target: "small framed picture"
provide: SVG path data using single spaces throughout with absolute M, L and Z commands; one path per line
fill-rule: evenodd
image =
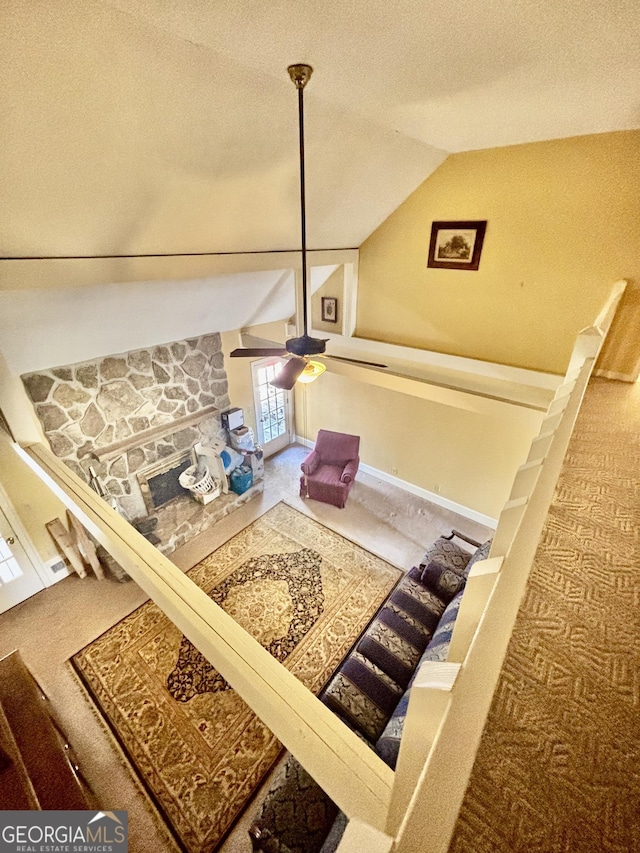
M 338 317 L 338 299 L 335 297 L 321 297 L 321 317 L 324 322 L 337 323 Z
M 428 256 L 427 267 L 446 269 L 478 270 L 487 221 L 441 221 L 432 223 L 431 237 Z

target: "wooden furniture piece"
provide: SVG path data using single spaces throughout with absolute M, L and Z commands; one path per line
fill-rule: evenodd
M 50 534 L 61 551 L 68 560 L 71 566 L 80 578 L 85 578 L 87 574 L 82 556 L 70 532 L 69 533 L 59 518 L 55 518 L 45 525 Z
M 79 774 L 77 764 L 70 747 L 49 706 L 49 701 L 24 663 L 18 651 L 14 651 L 0 660 L 0 810 L 14 809 L 25 810 L 93 809 L 97 807 L 94 796 Z
M 67 518 L 69 526 L 69 532 L 73 531 L 75 539 L 75 543 L 85 563 L 90 566 L 98 580 L 105 579 L 105 573 L 101 564 L 97 556 L 97 552 L 93 542 L 81 522 L 67 509 Z
M 105 573 L 98 557 L 94 544 L 81 523 L 71 512 L 67 510 L 68 531 L 59 518 L 53 519 L 45 525 L 56 544 L 68 561 L 70 565 L 80 578 L 87 578 L 87 567 L 91 568 L 97 579 L 101 580 L 105 578 Z

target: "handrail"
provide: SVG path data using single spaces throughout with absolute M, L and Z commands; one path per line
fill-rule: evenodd
M 628 284 L 627 280 L 621 279 L 613 285 L 610 295 L 595 320 L 593 324 L 602 331 L 605 337 L 608 332 L 623 295 Z
M 219 672 L 278 738 L 298 759 L 344 812 L 380 830 L 384 825 L 389 804 L 393 777 L 391 769 L 379 758 L 292 674 L 181 571 L 142 536 L 43 445 L 35 444 L 25 448 L 15 445 L 17 452 Z
M 552 443 L 506 552 L 499 573 L 488 573 L 490 588 L 485 583 L 481 591 L 487 603 L 480 615 L 467 650 L 462 649 L 461 669 L 441 718 L 437 733 L 403 821 L 397 832 L 394 850 L 398 853 L 444 853 L 448 848 L 475 759 L 517 614 L 573 427 L 595 360 L 590 358 L 584 362 L 560 423 L 554 431 Z M 456 634 L 468 630 L 461 607 L 452 639 L 452 650 L 456 649 Z M 407 719 L 408 724 L 414 700 L 415 686 L 412 690 Z M 481 575 L 483 563 L 474 566 L 475 574 Z

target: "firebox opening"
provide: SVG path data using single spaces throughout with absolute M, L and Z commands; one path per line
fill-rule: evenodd
M 181 486 L 178 479 L 181 473 L 192 464 L 190 452 L 182 452 L 158 461 L 153 465 L 138 471 L 137 477 L 148 513 L 151 513 L 178 497 L 189 495 L 189 491 Z

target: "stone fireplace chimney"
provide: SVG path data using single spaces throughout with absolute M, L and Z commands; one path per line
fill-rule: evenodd
M 181 455 L 186 459 L 194 444 L 226 436 L 220 422 L 219 412 L 230 407 L 227 380 L 219 333 L 212 334 L 68 365 L 54 367 L 23 375 L 22 380 L 54 453 L 88 483 L 88 466 L 93 466 L 108 493 L 116 497 L 125 515 L 133 520 L 146 516 L 148 511 L 137 475 L 141 470 Z

